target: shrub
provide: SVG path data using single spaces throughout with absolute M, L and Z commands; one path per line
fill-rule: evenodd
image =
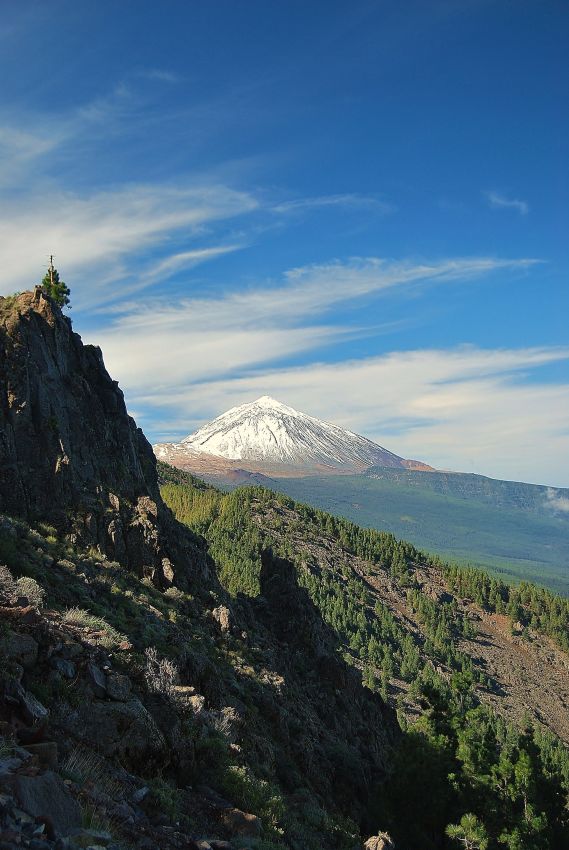
M 91 750 L 80 746 L 75 746 L 61 765 L 61 771 L 63 775 L 71 779 L 77 784 L 82 785 L 89 783 L 99 791 L 113 798 L 125 792 L 121 784 L 111 776 L 108 765 L 103 758 Z
M 230 763 L 230 752 L 228 742 L 220 735 L 212 730 L 207 736 L 198 739 L 195 744 L 196 761 L 200 776 L 204 777 L 215 784 L 221 784 L 222 778 L 229 767 Z
M 277 829 L 285 811 L 284 802 L 277 788 L 265 780 L 259 779 L 245 766 L 230 765 L 223 776 L 222 783 L 223 790 L 229 797 L 233 801 L 244 809 L 260 816 L 266 826 L 272 831 Z
M 145 669 L 145 678 L 148 689 L 152 692 L 170 695 L 173 693 L 174 686 L 179 682 L 179 675 L 177 667 L 171 660 L 164 658 L 159 658 L 156 648 L 152 647 L 148 647 L 145 651 L 146 662 Z
M 94 615 L 88 611 L 77 607 L 69 608 L 64 614 L 62 618 L 63 622 L 67 624 L 90 629 L 101 632 L 94 641 L 107 649 L 112 649 L 122 642 L 127 640 L 125 635 L 120 633 L 102 618 Z
M 14 598 L 16 594 L 16 582 L 7 566 L 1 564 L 0 569 L 0 597 L 3 597 L 6 601 L 11 602 Z
M 16 292 L 16 293 L 5 296 L 4 297 L 0 296 L 0 318 L 4 319 L 8 318 L 14 309 L 16 305 L 17 299 L 21 292 Z
M 171 587 L 166 589 L 163 596 L 172 602 L 181 603 L 186 599 L 185 595 L 183 591 L 176 587 Z
M 151 792 L 151 801 L 159 812 L 164 814 L 172 821 L 177 821 L 181 817 L 182 811 L 182 791 L 159 777 L 149 780 L 148 784 Z
M 38 583 L 36 580 L 30 577 L 25 576 L 18 579 L 16 583 L 16 594 L 19 596 L 26 597 L 33 606 L 38 609 L 42 609 L 46 594 L 43 588 Z
M 39 532 L 46 538 L 53 537 L 55 543 L 57 539 L 57 531 L 54 526 L 50 525 L 45 522 L 38 522 L 36 527 Z
M 11 537 L 4 534 L 0 531 L 0 561 L 12 568 L 16 568 L 20 557 L 16 541 Z

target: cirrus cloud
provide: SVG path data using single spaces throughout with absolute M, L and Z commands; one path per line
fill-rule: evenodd
M 177 440 L 225 410 L 267 393 L 290 405 L 368 437 L 400 455 L 423 460 L 438 468 L 473 472 L 500 478 L 567 486 L 569 479 L 569 385 L 539 381 L 539 369 L 549 364 L 569 361 L 569 348 L 481 349 L 471 345 L 445 350 L 394 351 L 386 355 L 332 364 L 314 362 L 298 368 L 262 368 L 204 383 L 196 380 L 166 394 L 141 391 L 132 399 L 141 410 L 154 410 L 154 425 L 157 441 Z M 552 497 L 550 507 L 565 511 L 565 505 Z
M 495 191 L 488 191 L 484 193 L 490 206 L 496 209 L 502 208 L 516 210 L 520 215 L 524 216 L 529 213 L 529 205 L 526 201 L 514 198 L 509 198 L 505 195 Z

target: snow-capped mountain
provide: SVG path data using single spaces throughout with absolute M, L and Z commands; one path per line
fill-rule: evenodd
M 207 465 L 207 458 L 230 461 L 233 468 L 237 465 L 250 469 L 275 471 L 280 466 L 323 471 L 327 469 L 335 472 L 360 470 L 375 465 L 399 468 L 419 467 L 426 468 L 423 464 L 405 460 L 370 440 L 332 424 L 298 411 L 268 396 L 263 396 L 256 401 L 232 408 L 177 444 L 160 444 L 154 447 L 157 458 L 180 466 L 185 459 L 184 467 L 194 466 L 195 459 L 200 457 L 200 466 Z

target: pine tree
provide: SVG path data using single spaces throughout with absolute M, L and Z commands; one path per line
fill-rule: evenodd
M 60 280 L 59 274 L 53 265 L 53 255 L 50 258 L 50 264 L 41 284 L 44 293 L 51 298 L 62 308 L 69 305 L 70 301 L 70 291 L 66 284 Z
M 461 843 L 466 850 L 487 850 L 489 842 L 488 834 L 482 822 L 472 813 L 468 813 L 463 815 L 458 825 L 454 824 L 448 825 L 446 829 L 446 833 L 449 837 L 454 839 Z

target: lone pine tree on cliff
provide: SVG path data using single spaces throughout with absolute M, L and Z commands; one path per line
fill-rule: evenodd
M 53 263 L 53 256 L 50 256 L 50 264 L 41 284 L 43 291 L 57 303 L 61 307 L 68 306 L 70 302 L 70 291 L 66 284 L 60 280 L 59 274 Z

